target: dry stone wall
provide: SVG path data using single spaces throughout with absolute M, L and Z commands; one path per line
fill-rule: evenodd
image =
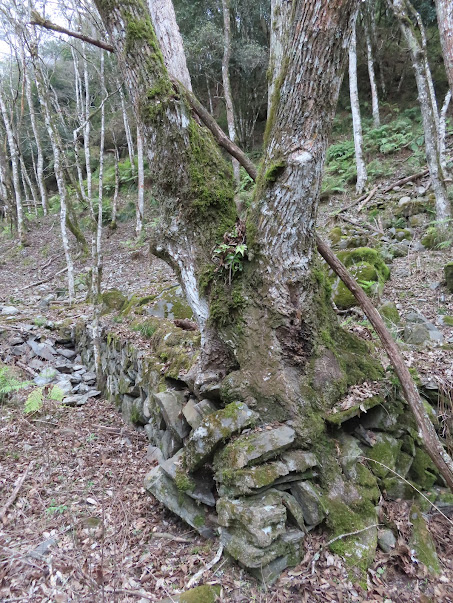
M 263 424 L 258 413 L 239 400 L 226 405 L 213 393 L 210 399 L 196 399 L 184 377 L 198 356 L 198 334 L 180 329 L 166 319 L 155 319 L 148 346 L 131 343 L 127 335 L 103 331 L 101 347 L 103 382 L 98 385 L 129 421 L 145 431 L 149 439 L 148 459 L 154 464 L 145 481 L 145 487 L 152 495 L 206 538 L 220 537 L 228 553 L 261 580 L 272 582 L 285 567 L 298 564 L 303 556 L 305 535 L 316 526 L 324 523 L 337 535 L 363 529 L 355 538 L 340 538 L 332 548 L 362 572 L 372 560 L 378 541 L 377 521 L 377 506 L 381 495 L 391 499 L 415 499 L 417 492 L 399 476 L 428 492 L 428 496 L 440 504 L 448 500 L 448 495 L 428 456 L 421 446 L 415 424 L 405 404 L 391 395 L 391 389 L 345 409 L 340 406 L 327 416 L 324 440 L 308 451 L 290 424 Z M 93 369 L 94 357 L 90 327 L 80 323 L 71 333 L 77 350 L 87 368 Z

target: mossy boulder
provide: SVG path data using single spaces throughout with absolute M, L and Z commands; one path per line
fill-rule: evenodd
M 375 444 L 370 448 L 364 449 L 364 455 L 377 462 L 369 462 L 371 471 L 379 478 L 385 478 L 391 471 L 395 471 L 397 459 L 401 448 L 402 442 L 387 434 L 381 433 L 375 434 Z
M 433 462 L 427 453 L 422 449 L 417 447 L 415 453 L 414 459 L 411 466 L 409 474 L 410 478 L 415 482 L 423 489 L 428 490 L 433 486 L 437 478 L 437 472 Z
M 412 525 L 412 533 L 409 544 L 410 548 L 414 550 L 417 560 L 425 565 L 429 572 L 436 575 L 440 573 L 441 569 L 434 542 L 432 537 L 428 529 L 424 518 L 419 507 L 414 504 L 411 509 L 410 516 L 410 521 Z
M 145 312 L 150 315 L 171 320 L 178 319 L 193 319 L 193 312 L 186 300 L 181 287 L 177 286 L 165 291 L 155 297 L 152 301 L 148 303 Z
M 337 226 L 330 230 L 328 237 L 332 245 L 333 246 L 337 245 L 340 241 L 343 234 L 342 231 L 341 227 Z
M 444 275 L 447 287 L 448 290 L 453 293 L 453 262 L 448 262 L 444 267 Z
M 117 289 L 109 289 L 111 290 L 104 291 L 101 295 L 101 304 L 102 308 L 101 310 L 102 314 L 107 314 L 111 312 L 116 311 L 120 312 L 123 308 L 127 301 L 126 296 L 122 292 Z
M 360 247 L 352 250 L 344 250 L 337 253 L 338 259 L 348 268 L 352 275 L 369 295 L 381 293 L 385 282 L 390 277 L 390 271 L 384 260 L 377 250 L 372 249 L 368 247 Z M 341 309 L 347 309 L 356 305 L 356 301 L 353 295 L 340 279 L 332 276 L 331 280 L 332 284 L 332 298 L 337 307 Z
M 397 325 L 401 322 L 401 318 L 398 310 L 395 303 L 390 301 L 387 301 L 378 308 L 379 312 L 381 316 L 384 320 L 388 326 Z
M 398 206 L 394 212 L 396 216 L 408 217 L 419 214 L 429 212 L 432 207 L 432 203 L 430 199 L 420 198 L 412 199 L 408 197 L 403 197 L 400 201 Z
M 215 603 L 220 595 L 221 591 L 221 585 L 201 585 L 178 595 L 174 594 L 169 598 L 163 599 L 160 603 L 168 603 L 172 602 L 185 603 Z

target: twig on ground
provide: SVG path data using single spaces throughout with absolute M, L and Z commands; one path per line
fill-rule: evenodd
M 214 566 L 220 559 L 222 555 L 223 551 L 223 544 L 220 544 L 219 548 L 214 558 L 195 574 L 189 581 L 187 585 L 188 589 L 192 587 L 199 582 L 203 574 Z
M 57 276 L 68 270 L 68 268 L 66 267 L 55 273 L 49 277 L 29 284 L 24 287 L 21 289 L 22 291 L 32 287 L 40 285 L 50 281 Z
M 22 486 L 26 479 L 28 474 L 34 463 L 34 461 L 31 461 L 24 473 L 19 480 L 17 484 L 12 493 L 3 507 L 0 512 L 0 521 L 4 522 L 3 521 L 8 510 L 15 501 Z
M 176 536 L 170 533 L 162 532 L 152 532 L 152 537 L 155 538 L 160 538 L 182 543 L 191 543 L 194 541 L 192 540 L 191 540 Z

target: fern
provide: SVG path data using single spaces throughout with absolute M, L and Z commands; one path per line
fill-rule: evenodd
M 43 405 L 44 398 L 43 391 L 44 387 L 40 387 L 35 389 L 31 392 L 27 398 L 25 405 L 24 412 L 27 414 L 38 412 L 40 411 Z
M 53 386 L 47 397 L 51 400 L 58 401 L 56 402 L 61 402 L 65 396 L 65 391 L 64 393 L 63 389 L 56 385 L 54 386 Z
M 5 366 L 0 367 L 0 402 L 7 396 L 11 393 L 27 386 L 30 382 L 22 382 L 18 380 L 11 374 L 10 370 Z

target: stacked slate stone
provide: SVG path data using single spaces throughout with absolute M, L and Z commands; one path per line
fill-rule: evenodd
M 223 405 L 216 390 L 210 391 L 202 401 L 194 398 L 185 375 L 197 358 L 196 334 L 178 329 L 169 321 L 163 320 L 150 345 L 144 349 L 113 334 L 103 334 L 100 357 L 105 376 L 104 391 L 123 413 L 125 418 L 145 431 L 150 441 L 147 459 L 155 465 L 145 479 L 146 490 L 206 538 L 220 537 L 227 552 L 243 566 L 269 584 L 285 568 L 299 563 L 303 556 L 303 540 L 307 531 L 325 521 L 335 536 L 357 531 L 355 538 L 338 538 L 336 552 L 364 570 L 373 559 L 378 541 L 388 544 L 390 539 L 378 534 L 377 505 L 382 495 L 389 499 L 414 499 L 418 495 L 408 482 L 423 490 L 429 490 L 430 499 L 438 505 L 449 501 L 441 480 L 422 446 L 414 420 L 407 407 L 401 400 L 379 394 L 346 408 L 342 402 L 325 416 L 324 450 L 318 445 L 316 454 L 305 450 L 291 423 L 264 424 L 256 411 L 240 401 Z M 90 329 L 81 325 L 74 332 L 78 350 L 88 367 L 94 362 Z M 437 392 L 431 382 L 424 386 L 427 410 L 436 425 L 434 408 Z M 408 480 L 401 480 L 394 472 Z

